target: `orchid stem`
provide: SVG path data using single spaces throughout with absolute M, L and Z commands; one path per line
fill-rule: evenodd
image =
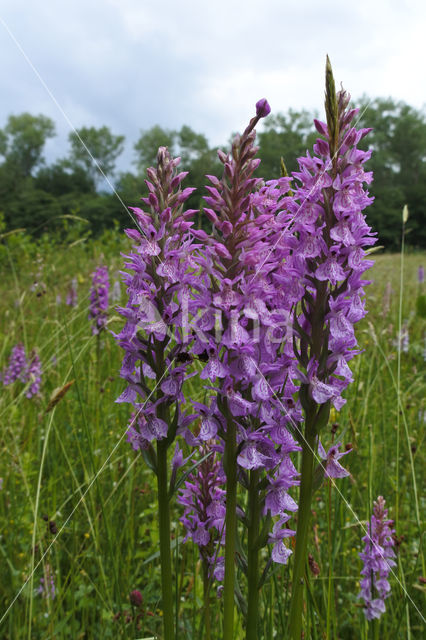
M 224 602 L 223 640 L 234 640 L 234 594 L 235 572 L 236 527 L 237 523 L 236 513 L 237 499 L 237 480 L 236 457 L 236 426 L 231 416 L 229 416 L 227 426 L 227 434 L 225 445 L 225 469 L 227 481 L 226 482 L 226 506 L 225 525 L 226 529 L 225 540 L 225 567 L 224 590 L 223 594 Z
M 302 460 L 300 492 L 294 563 L 292 583 L 292 594 L 290 606 L 289 621 L 289 637 L 293 640 L 300 640 L 301 636 L 302 622 L 303 599 L 305 582 L 304 573 L 305 573 L 307 544 L 311 511 L 311 505 L 313 485 L 313 474 L 315 442 L 316 436 L 314 428 L 310 427 L 308 418 L 307 417 L 305 436 L 302 446 Z
M 210 593 L 211 581 L 209 575 L 209 566 L 207 562 L 203 560 L 203 588 L 204 608 L 205 640 L 211 640 L 211 620 L 210 597 Z
M 247 608 L 246 631 L 246 640 L 256 640 L 258 639 L 259 599 L 259 539 L 260 519 L 259 480 L 259 470 L 250 470 L 249 498 L 249 516 L 248 539 L 248 595 Z
M 164 636 L 164 640 L 174 640 L 175 636 L 174 628 L 173 605 L 172 582 L 171 556 L 170 541 L 170 521 L 167 470 L 167 454 L 168 444 L 166 439 L 157 441 L 157 477 L 159 520 L 160 554 L 163 616 Z

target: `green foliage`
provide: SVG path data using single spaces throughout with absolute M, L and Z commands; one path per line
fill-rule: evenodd
M 181 168 L 190 174 L 186 184 L 197 188 L 187 203 L 189 208 L 202 209 L 206 174 L 216 174 L 221 170 L 216 148 L 210 147 L 206 136 L 185 125 L 179 130 L 169 130 L 157 125 L 142 132 L 134 145 L 136 174 L 129 171 L 119 174 L 114 185 L 118 196 L 99 192 L 101 175 L 75 133 L 70 133 L 70 151 L 68 156 L 48 166 L 43 166 L 43 148 L 46 140 L 54 134 L 54 124 L 47 117 L 23 114 L 10 117 L 4 129 L 0 129 L 0 153 L 4 160 L 0 167 L 0 205 L 8 230 L 23 226 L 36 237 L 48 229 L 56 230 L 58 217 L 75 213 L 87 219 L 93 234 L 99 234 L 116 220 L 122 228 L 129 222 L 124 206 L 140 206 L 140 197 L 148 193 L 144 182 L 146 168 L 155 164 L 158 146 L 168 146 L 172 154 L 181 156 Z M 372 100 L 365 97 L 359 101 L 361 126 L 372 127 L 372 131 L 361 143 L 365 149 L 372 148 L 373 154 L 366 167 L 374 172 L 374 180 L 370 189 L 375 201 L 367 211 L 368 222 L 379 234 L 379 243 L 390 251 L 400 246 L 401 210 L 406 203 L 409 207 L 410 217 L 406 226 L 406 240 L 409 246 L 418 247 L 426 246 L 426 113 L 401 102 L 380 98 Z M 256 174 L 267 179 L 279 177 L 281 173 L 280 158 L 284 158 L 288 172 L 297 171 L 297 159 L 310 149 L 318 135 L 314 128 L 312 113 L 289 109 L 286 114 L 278 113 L 265 119 L 258 133 L 259 155 L 262 162 Z M 77 132 L 107 175 L 114 174 L 117 159 L 125 145 L 123 136 L 112 134 L 108 126 L 98 127 L 83 127 Z M 206 217 L 201 214 L 198 224 L 209 226 Z
M 419 294 L 416 299 L 416 312 L 419 317 L 423 319 L 426 319 L 426 295 L 422 294 Z
M 310 149 L 318 136 L 314 128 L 312 114 L 304 110 L 300 112 L 291 109 L 285 114 L 271 115 L 263 121 L 263 129 L 258 133 L 259 153 L 262 163 L 258 171 L 259 175 L 271 178 L 280 178 L 280 158 L 283 157 L 288 172 L 296 171 L 298 167 L 296 162 L 297 158 L 306 154 L 306 150 Z
M 74 195 L 95 193 L 95 183 L 92 176 L 83 167 L 76 165 L 71 171 L 68 165 L 67 161 L 61 160 L 47 167 L 42 167 L 37 173 L 34 183 L 36 188 L 49 193 L 56 197 L 60 197 L 65 194 L 76 194 Z
M 173 156 L 176 136 L 176 132 L 171 130 L 165 129 L 157 125 L 148 130 L 142 131 L 140 136 L 134 145 L 134 149 L 136 156 L 134 163 L 139 175 L 144 175 L 147 167 L 154 166 L 156 162 L 157 153 L 159 146 L 164 146 L 168 147 Z
M 357 105 L 360 109 L 360 124 L 373 129 L 360 145 L 373 150 L 372 157 L 366 167 L 374 172 L 374 180 L 371 186 L 371 192 L 376 200 L 367 212 L 367 218 L 379 235 L 379 241 L 387 249 L 396 249 L 400 244 L 400 213 L 404 205 L 408 205 L 410 217 L 407 229 L 408 236 L 407 240 L 410 245 L 420 248 L 426 246 L 426 114 L 424 110 L 417 110 L 402 102 L 379 98 L 370 101 L 366 96 Z
M 6 125 L 0 134 L 0 154 L 5 158 L 5 163 L 11 171 L 15 172 L 21 177 L 25 178 L 31 175 L 34 169 L 43 162 L 43 149 L 47 139 L 55 135 L 55 125 L 51 119 L 43 115 L 33 116 L 28 113 L 24 113 L 20 115 L 10 115 Z
M 103 178 L 102 173 L 110 178 L 114 174 L 116 160 L 123 151 L 125 138 L 121 135 L 114 135 L 106 125 L 100 128 L 90 127 L 83 127 L 69 134 L 69 139 L 71 148 L 69 158 L 69 166 L 74 169 L 79 168 L 85 172 L 96 185 Z

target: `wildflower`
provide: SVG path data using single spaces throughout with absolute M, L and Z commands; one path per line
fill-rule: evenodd
M 77 278 L 73 278 L 69 287 L 66 298 L 66 303 L 68 306 L 75 307 L 77 304 Z
M 385 507 L 385 501 L 381 495 L 374 504 L 371 520 L 367 525 L 367 533 L 362 539 L 365 544 L 364 551 L 359 554 L 365 565 L 362 570 L 361 591 L 358 597 L 363 599 L 365 604 L 364 613 L 367 619 L 379 618 L 386 610 L 384 601 L 390 594 L 391 587 L 388 581 L 388 577 L 392 567 L 396 565 L 394 560 L 395 554 L 393 549 L 394 543 L 393 535 L 395 531 L 391 529 L 393 521 L 387 519 L 388 511 Z
M 19 379 L 22 382 L 26 382 L 27 374 L 27 362 L 25 353 L 25 349 L 22 343 L 19 343 L 13 347 L 9 360 L 8 368 L 3 372 L 2 377 L 3 384 L 6 386 L 14 382 Z
M 222 559 L 217 547 L 224 545 L 225 493 L 225 475 L 218 454 L 212 447 L 212 441 L 208 441 L 199 447 L 200 454 L 204 459 L 188 477 L 178 495 L 178 502 L 184 506 L 184 514 L 180 519 L 186 530 L 186 535 L 184 541 L 191 539 L 197 544 L 202 559 L 216 579 L 223 580 L 223 573 Z
M 350 475 L 348 471 L 342 467 L 338 460 L 343 456 L 349 453 L 353 449 L 349 448 L 342 452 L 338 452 L 342 443 L 339 442 L 331 446 L 327 453 L 325 451 L 321 443 L 318 438 L 318 452 L 321 459 L 325 461 L 324 465 L 324 476 L 330 478 L 342 478 Z
M 38 594 L 47 599 L 54 599 L 56 594 L 56 589 L 54 581 L 54 574 L 49 564 L 46 564 L 44 574 L 44 576 L 40 578 L 40 584 L 37 590 Z
M 174 437 L 177 427 L 185 431 L 186 427 L 185 417 L 177 406 L 183 401 L 182 388 L 189 359 L 184 356 L 188 349 L 185 331 L 186 315 L 191 304 L 189 293 L 197 278 L 193 273 L 192 254 L 195 245 L 189 234 L 192 223 L 187 221 L 195 211 L 183 211 L 183 204 L 194 189 L 182 189 L 180 185 L 187 172 L 176 172 L 180 158 L 172 159 L 166 147 L 160 147 L 157 168 L 150 168 L 147 172 L 150 179 L 146 181 L 150 195 L 142 200 L 148 211 L 133 207 L 133 212 L 143 233 L 136 229 L 126 229 L 127 236 L 135 242 L 134 251 L 127 256 L 125 266 L 132 272 L 123 274 L 129 297 L 126 307 L 117 307 L 118 312 L 126 318 L 126 325 L 116 337 L 125 353 L 120 374 L 129 385 L 116 402 L 130 402 L 138 412 L 137 423 L 128 429 L 128 439 L 134 448 L 146 449 L 149 443 L 166 437 L 172 420 L 167 417 L 171 407 L 176 407 Z M 150 395 L 150 380 L 162 381 L 156 387 L 152 401 L 142 405 L 140 401 Z
M 396 346 L 397 351 L 401 351 L 403 353 L 408 353 L 409 349 L 409 335 L 408 326 L 407 322 L 404 322 L 399 332 L 397 338 L 393 342 L 394 346 Z
M 37 353 L 34 349 L 31 354 L 28 366 L 26 373 L 26 382 L 31 383 L 26 393 L 26 398 L 31 398 L 39 394 L 41 383 L 41 362 Z
M 207 189 L 205 213 L 213 223 L 214 232 L 202 255 L 195 257 L 201 269 L 211 275 L 215 282 L 214 291 L 202 290 L 195 300 L 204 312 L 202 329 L 193 348 L 195 355 L 202 351 L 207 354 L 207 360 L 200 377 L 216 384 L 215 415 L 208 419 L 202 416 L 201 438 L 214 438 L 221 427 L 226 433 L 230 419 L 235 424 L 239 446 L 238 465 L 244 470 L 271 469 L 280 464 L 282 439 L 290 436 L 285 428 L 288 416 L 283 418 L 274 396 L 275 390 L 286 387 L 288 391 L 283 391 L 284 397 L 291 397 L 293 390 L 288 372 L 291 360 L 287 359 L 286 366 L 281 366 L 278 352 L 283 336 L 268 308 L 275 309 L 276 288 L 272 284 L 268 273 L 276 266 L 269 261 L 271 240 L 277 232 L 276 213 L 283 208 L 289 185 L 288 178 L 263 186 L 263 181 L 252 176 L 260 161 L 256 158 L 255 127 L 259 119 L 269 114 L 270 108 L 265 99 L 256 104 L 256 114 L 241 136 L 235 136 L 230 154 L 218 153 L 224 168 L 222 179 L 207 175 L 211 185 Z M 273 328 L 277 328 L 277 335 L 273 337 Z M 217 331 L 217 325 L 223 328 L 223 332 Z M 294 417 L 299 416 L 296 408 Z M 279 222 L 284 220 L 284 212 Z
M 371 183 L 372 173 L 364 171 L 363 166 L 372 154 L 356 148 L 359 142 L 370 129 L 356 129 L 350 124 L 358 111 L 348 109 L 350 96 L 343 90 L 337 94 L 333 113 L 328 113 L 327 124 L 315 120 L 316 129 L 325 139 L 319 138 L 314 145 L 314 155 L 299 158 L 299 171 L 292 175 L 300 184 L 294 190 L 294 200 L 288 203 L 294 215 L 293 231 L 296 235 L 290 257 L 283 266 L 284 276 L 290 270 L 301 286 L 298 299 L 301 303 L 301 308 L 296 307 L 294 314 L 294 332 L 300 341 L 296 354 L 301 372 L 302 389 L 301 398 L 310 397 L 319 405 L 332 402 L 337 411 L 345 402 L 341 394 L 352 379 L 348 362 L 357 354 L 354 324 L 366 315 L 363 298 L 364 288 L 368 282 L 362 279 L 363 272 L 374 264 L 365 258 L 365 247 L 374 244 L 376 240 L 361 211 L 373 201 L 363 185 Z
M 130 592 L 129 598 L 132 605 L 136 608 L 140 608 L 142 605 L 143 601 L 143 597 L 140 591 L 136 589 Z
M 424 282 L 424 267 L 423 265 L 419 265 L 418 270 L 418 282 L 419 284 L 423 284 Z
M 92 273 L 92 287 L 90 293 L 90 301 L 89 318 L 91 318 L 93 322 L 92 327 L 92 333 L 95 335 L 99 334 L 106 326 L 107 321 L 109 282 L 107 266 L 100 266 Z
M 299 171 L 294 173 L 293 197 L 287 204 L 295 219 L 292 225 L 293 237 L 289 253 L 274 276 L 287 290 L 291 287 L 293 350 L 298 363 L 299 395 L 305 418 L 303 432 L 298 432 L 304 463 L 301 478 L 292 593 L 289 616 L 290 637 L 299 638 L 301 633 L 303 601 L 303 577 L 313 489 L 310 473 L 317 437 L 328 422 L 331 403 L 338 412 L 346 401 L 341 395 L 353 378 L 349 362 L 359 352 L 353 326 L 366 315 L 364 300 L 364 288 L 368 283 L 362 275 L 374 263 L 366 258 L 366 248 L 377 241 L 362 212 L 373 201 L 366 187 L 372 181 L 372 173 L 363 169 L 372 152 L 358 149 L 358 144 L 370 129 L 357 129 L 352 124 L 357 111 L 349 108 L 350 95 L 342 89 L 337 94 L 330 62 L 327 57 L 326 70 L 326 122 L 313 121 L 320 136 L 313 147 L 313 153 L 298 159 Z M 336 445 L 326 454 L 322 451 L 326 464 L 321 465 L 328 476 L 341 477 L 347 474 L 338 461 L 341 456 Z M 281 251 L 279 234 L 276 243 L 276 253 Z
M 111 292 L 111 302 L 117 302 L 121 300 L 121 286 L 120 282 L 117 278 L 116 280 L 114 280 L 113 286 Z

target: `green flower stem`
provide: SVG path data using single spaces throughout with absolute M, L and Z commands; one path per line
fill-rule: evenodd
M 261 513 L 259 495 L 259 470 L 252 470 L 250 473 L 249 496 L 249 503 L 248 507 L 249 515 L 248 538 L 248 592 L 246 628 L 246 640 L 258 640 L 258 635 L 257 631 L 259 612 L 259 547 L 260 517 Z
M 209 566 L 206 560 L 203 559 L 203 595 L 204 605 L 203 609 L 204 613 L 204 625 L 205 629 L 204 640 L 211 640 L 211 616 L 210 599 L 210 595 L 211 581 L 209 575 Z
M 164 636 L 164 640 L 174 640 L 175 636 L 174 629 L 172 579 L 170 537 L 170 522 L 167 469 L 167 454 L 168 444 L 166 439 L 157 441 L 157 478 L 159 521 L 160 553 L 162 596 Z
M 225 567 L 224 590 L 223 594 L 224 606 L 223 640 L 234 640 L 234 599 L 235 565 L 236 533 L 237 521 L 236 513 L 237 501 L 236 438 L 236 427 L 232 418 L 229 414 L 227 424 L 227 430 L 224 456 L 225 460 L 226 484 L 226 504 L 225 525 L 226 529 L 225 542 Z
M 311 512 L 311 504 L 313 488 L 313 481 L 314 453 L 316 446 L 316 432 L 314 426 L 307 415 L 305 438 L 302 444 L 302 457 L 301 478 L 295 553 L 292 583 L 292 593 L 289 616 L 289 637 L 293 640 L 300 640 L 301 636 L 303 600 L 304 590 L 307 541 L 308 537 Z

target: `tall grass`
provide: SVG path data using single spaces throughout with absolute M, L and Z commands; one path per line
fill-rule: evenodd
M 87 315 L 91 271 L 102 261 L 108 263 L 112 278 L 120 266 L 120 240 L 112 234 L 100 240 L 56 249 L 46 244 L 36 250 L 21 240 L 0 248 L 2 291 L 0 300 L 1 334 L 0 367 L 5 368 L 12 345 L 22 341 L 28 350 L 38 346 L 43 366 L 42 398 L 29 401 L 18 383 L 0 389 L 1 438 L 0 477 L 4 480 L 0 492 L 0 639 L 161 638 L 160 578 L 155 487 L 151 473 L 123 438 L 130 415 L 128 406 L 114 403 L 124 386 L 118 375 L 122 355 L 110 333 L 103 334 L 98 352 Z M 424 320 L 416 315 L 417 267 L 426 261 L 426 255 L 405 255 L 402 278 L 400 255 L 380 255 L 372 271 L 367 304 L 370 313 L 357 330 L 363 352 L 354 362 L 355 381 L 347 391 L 347 405 L 331 418 L 336 436 L 355 449 L 344 461 L 352 474 L 335 485 L 325 484 L 315 496 L 309 545 L 310 563 L 308 594 L 304 615 L 306 638 L 422 638 L 425 594 L 422 519 L 424 510 L 422 449 L 426 416 L 424 364 Z M 387 612 L 375 625 L 365 623 L 359 591 L 361 540 L 374 498 L 384 495 L 391 517 L 397 522 L 398 564 L 391 576 L 392 594 L 386 602 Z M 172 504 L 172 552 L 179 640 L 202 638 L 203 574 L 197 553 L 190 543 L 184 545 L 178 509 Z M 288 566 L 275 566 L 262 591 L 259 603 L 261 622 L 260 639 L 285 638 L 292 568 L 291 559 Z M 221 604 L 212 587 L 211 596 L 212 638 L 218 638 L 222 622 Z M 78 307 L 55 304 L 58 293 L 64 299 L 72 277 L 78 278 Z M 40 580 L 53 574 L 57 592 L 54 600 L 39 593 Z M 410 339 L 408 352 L 398 352 L 398 331 L 406 324 Z M 74 380 L 62 399 L 46 414 L 52 393 Z M 128 594 L 137 588 L 144 598 L 140 609 L 130 603 Z M 108 328 L 117 332 L 123 323 L 111 308 Z M 35 278 L 44 282 L 46 293 L 30 290 Z M 237 620 L 235 638 L 244 638 L 242 622 Z M 192 396 L 202 399 L 202 389 L 194 383 Z M 391 289 L 389 310 L 383 296 Z M 237 566 L 237 576 L 242 588 L 244 579 Z

